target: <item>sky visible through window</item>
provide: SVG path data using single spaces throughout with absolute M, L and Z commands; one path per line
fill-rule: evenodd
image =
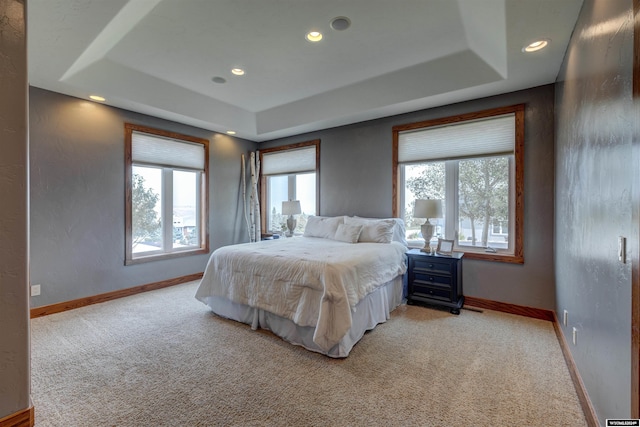
M 192 173 L 184 173 L 177 171 L 179 173 L 174 173 L 174 207 L 191 207 L 195 208 L 196 204 L 196 196 Z M 160 195 L 162 188 L 162 180 L 159 168 L 134 166 L 133 170 L 134 174 L 141 175 L 144 179 L 146 188 L 151 188 L 156 194 Z M 157 214 L 160 214 L 160 207 L 158 203 L 156 207 Z
M 315 215 L 316 203 L 316 188 L 315 173 L 308 173 L 306 174 L 300 174 L 296 175 L 296 200 L 300 201 L 302 212 L 307 215 Z M 271 177 L 270 192 L 270 202 L 271 206 L 276 208 L 276 213 L 282 213 L 282 202 L 289 200 L 288 193 L 288 176 Z
M 196 204 L 196 199 L 195 188 L 193 180 L 193 174 L 177 171 L 174 175 L 174 208 L 195 208 Z M 296 199 L 300 201 L 302 212 L 308 215 L 315 215 L 316 203 L 316 190 L 315 173 L 308 173 L 296 175 L 296 186 L 297 190 Z M 133 173 L 140 175 L 144 178 L 146 188 L 151 188 L 156 194 L 161 195 L 162 185 L 161 173 L 159 168 L 134 166 Z M 281 177 L 276 177 L 277 182 L 282 180 L 284 185 L 272 185 L 270 189 L 271 192 L 270 197 L 272 204 L 276 209 L 277 213 L 281 213 L 282 207 L 282 201 L 289 201 L 286 175 Z M 156 212 L 160 215 L 160 202 L 155 207 Z

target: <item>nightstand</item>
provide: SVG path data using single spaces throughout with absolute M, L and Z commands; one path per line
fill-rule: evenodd
M 406 253 L 408 258 L 408 287 L 407 304 L 422 303 L 430 305 L 448 307 L 452 314 L 459 314 L 464 302 L 462 279 L 462 261 L 463 253 L 454 253 L 450 256 L 428 254 L 417 249 L 411 249 Z

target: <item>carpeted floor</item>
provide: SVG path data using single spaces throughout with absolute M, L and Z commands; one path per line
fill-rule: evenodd
M 463 309 L 459 316 L 433 309 L 404 305 L 395 310 L 391 319 L 365 335 L 346 359 L 331 359 L 287 343 L 269 333 L 217 317 L 193 297 L 197 283 L 190 283 L 32 320 L 32 394 L 38 427 L 155 426 L 585 426 L 585 420 L 551 323 L 492 311 L 476 312 Z

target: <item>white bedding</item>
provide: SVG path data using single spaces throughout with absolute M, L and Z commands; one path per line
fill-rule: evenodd
M 405 273 L 405 255 L 406 247 L 398 242 L 384 243 L 361 243 L 353 244 L 327 239 L 308 237 L 297 237 L 222 247 L 213 252 L 195 297 L 206 304 L 209 296 L 223 297 L 237 303 L 255 307 L 288 319 L 300 326 L 315 328 L 313 340 L 321 349 L 327 350 L 336 345 L 352 325 L 352 314 L 358 302 L 378 287 Z

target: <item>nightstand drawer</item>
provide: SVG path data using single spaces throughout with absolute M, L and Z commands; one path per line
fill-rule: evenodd
M 427 254 L 418 249 L 412 249 L 407 252 L 408 263 L 407 274 L 407 304 L 420 304 L 440 306 L 449 308 L 452 314 L 459 314 L 464 302 L 462 282 L 462 261 L 463 253 L 455 252 L 449 256 Z
M 440 298 L 444 300 L 450 301 L 452 296 L 451 294 L 452 292 L 451 288 L 444 288 L 435 286 L 431 286 L 416 284 L 414 283 L 412 291 L 412 295 L 417 297 L 422 296 L 430 298 Z
M 413 261 L 413 268 L 416 273 L 419 271 L 424 272 L 430 272 L 444 274 L 451 274 L 454 264 L 450 262 L 445 262 L 433 260 L 434 257 L 428 257 L 432 259 L 414 258 Z
M 451 276 L 444 276 L 433 274 L 424 273 L 414 270 L 413 285 L 421 285 L 444 287 L 451 289 L 452 285 L 452 280 Z

